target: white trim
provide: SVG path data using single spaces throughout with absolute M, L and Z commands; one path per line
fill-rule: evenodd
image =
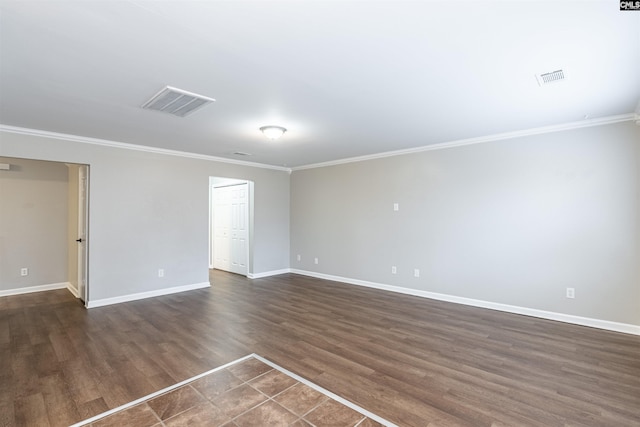
M 255 358 L 301 383 L 302 383 L 332 399 L 358 412 L 362 415 L 388 427 L 398 427 L 397 425 L 390 422 L 339 396 L 292 372 L 254 353 L 251 356 Z
M 40 130 L 17 127 L 8 125 L 0 124 L 0 131 L 17 134 L 63 140 L 102 146 L 167 155 L 219 162 L 252 167 L 282 171 L 290 173 L 291 169 L 289 168 L 238 160 L 230 159 L 208 155 L 194 153 L 148 146 L 134 144 L 87 137 Z
M 604 117 L 516 131 L 489 135 L 434 144 L 406 149 L 391 151 L 312 164 L 298 166 L 290 168 L 200 154 L 107 140 L 33 129 L 0 124 L 0 131 L 18 134 L 43 137 L 132 150 L 190 158 L 261 168 L 284 171 L 290 174 L 294 171 L 324 167 L 370 160 L 429 151 L 516 138 L 563 131 L 611 124 L 628 121 L 639 121 L 640 113 L 631 113 Z
M 79 298 L 79 293 L 77 289 L 69 282 L 66 287 L 72 295 L 74 295 L 75 298 Z
M 249 274 L 246 276 L 250 279 L 256 279 L 268 277 L 278 275 L 289 273 L 291 272 L 291 269 L 287 268 L 284 269 L 276 270 L 258 273 Z
M 210 283 L 208 282 L 199 283 L 161 289 L 150 291 L 132 294 L 109 298 L 95 300 L 87 302 L 87 308 L 94 308 L 109 305 L 132 301 L 149 298 L 198 289 L 210 287 Z
M 108 416 L 125 409 L 127 409 L 145 401 L 149 400 L 160 395 L 176 389 L 215 372 L 224 369 L 237 363 L 253 357 L 253 355 L 249 355 L 231 362 L 185 380 L 135 400 L 127 403 L 118 407 L 104 412 L 95 416 L 72 425 L 71 427 L 79 427 L 87 425 Z
M 369 160 L 443 149 L 516 138 L 583 128 L 617 123 L 621 122 L 637 120 L 638 115 L 633 113 L 593 119 L 585 120 L 557 125 L 547 126 L 517 131 L 496 134 L 453 141 L 400 150 L 391 151 L 318 163 L 294 167 L 290 169 L 294 171 L 324 167 L 364 161 Z
M 59 283 L 47 284 L 43 285 L 33 286 L 20 288 L 16 288 L 7 290 L 0 290 L 0 297 L 7 296 L 16 295 L 46 291 L 69 288 L 70 284 L 69 282 L 61 282 Z
M 355 279 L 302 270 L 291 269 L 291 273 L 344 283 L 415 296 L 483 308 L 557 321 L 635 335 L 640 335 L 640 325 L 636 325 L 603 320 L 535 309 L 461 297 L 445 294 L 431 292 Z

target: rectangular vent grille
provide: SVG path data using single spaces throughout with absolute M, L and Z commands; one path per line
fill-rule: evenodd
M 565 80 L 566 78 L 564 70 L 560 69 L 555 71 L 536 75 L 537 80 L 539 85 L 542 86 L 553 83 L 559 82 Z
M 164 112 L 180 117 L 184 117 L 194 112 L 200 108 L 212 102 L 215 102 L 215 99 L 193 93 L 172 87 L 168 86 L 159 92 L 143 105 L 142 108 L 152 110 Z

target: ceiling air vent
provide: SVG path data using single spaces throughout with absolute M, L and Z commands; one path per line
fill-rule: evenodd
M 541 74 L 536 74 L 536 78 L 540 86 L 544 86 L 549 84 L 558 82 L 562 81 L 566 79 L 565 71 L 561 69 L 558 70 Z
M 159 92 L 143 105 L 142 108 L 152 110 L 164 112 L 180 117 L 184 117 L 194 112 L 205 105 L 215 101 L 215 99 L 193 93 L 172 87 L 168 86 Z

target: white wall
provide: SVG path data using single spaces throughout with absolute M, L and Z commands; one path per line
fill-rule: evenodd
M 640 322 L 640 128 L 628 122 L 609 125 L 312 169 L 293 171 L 291 186 L 291 267 L 295 269 L 472 299 L 635 325 Z M 576 299 L 566 299 L 566 287 L 575 287 Z M 420 278 L 412 277 L 415 268 L 420 269 Z M 391 265 L 397 266 L 398 274 L 391 274 Z M 398 202 L 401 210 L 394 212 L 392 208 Z M 312 263 L 317 256 L 320 264 Z
M 289 257 L 289 173 L 282 171 L 110 147 L 39 136 L 0 132 L 0 155 L 25 158 L 85 164 L 90 165 L 89 221 L 89 302 L 93 301 L 170 288 L 208 282 L 208 244 L 209 176 L 216 176 L 252 180 L 255 184 L 254 273 L 288 268 Z M 157 272 L 162 267 L 166 276 L 159 278 Z
M 68 207 L 67 192 L 68 182 L 66 165 L 62 163 L 43 162 L 30 160 L 0 157 L 0 163 L 8 163 L 12 168 L 8 171 L 0 171 L 0 291 L 5 291 L 64 283 L 68 281 L 67 270 L 67 227 Z M 21 277 L 21 268 L 28 268 L 29 274 Z
M 291 268 L 486 301 L 640 326 L 640 128 L 630 123 L 616 124 L 293 172 L 290 178 L 288 172 L 86 144 L 67 140 L 0 132 L 0 155 L 91 165 L 89 267 L 90 301 L 207 282 L 209 176 L 252 180 L 255 184 L 255 208 L 254 274 Z M 564 298 L 566 286 L 577 289 L 574 301 Z M 165 268 L 165 278 L 157 278 L 157 268 Z M 421 269 L 421 278 L 412 277 L 414 267 Z M 391 264 L 399 267 L 396 276 L 390 273 Z M 392 212 L 393 203 L 400 204 L 400 212 Z

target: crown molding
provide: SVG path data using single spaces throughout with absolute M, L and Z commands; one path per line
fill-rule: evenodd
M 397 150 L 318 163 L 299 166 L 290 168 L 219 157 L 195 153 L 133 144 L 68 134 L 32 129 L 0 124 L 0 131 L 18 134 L 64 140 L 102 146 L 189 158 L 212 161 L 243 166 L 283 171 L 290 174 L 294 171 L 339 165 L 383 158 L 451 148 L 542 134 L 611 124 L 628 121 L 633 121 L 640 126 L 640 112 L 632 113 L 578 121 L 557 125 L 547 126 L 517 131 L 495 134 L 479 137 L 458 140 L 406 149 Z
M 0 124 L 0 131 L 10 133 L 56 139 L 94 145 L 160 154 L 225 163 L 244 166 L 275 170 L 292 173 L 290 168 L 245 161 L 187 152 L 133 144 L 94 138 L 68 134 L 25 128 Z
M 557 125 L 547 126 L 517 131 L 496 134 L 479 137 L 464 139 L 401 150 L 397 150 L 362 156 L 348 158 L 325 162 L 294 167 L 290 169 L 294 171 L 325 167 L 357 162 L 429 151 L 445 149 L 463 146 L 516 138 L 549 133 L 604 125 L 628 121 L 639 121 L 640 115 L 636 113 L 630 113 L 621 115 L 611 116 L 601 118 L 584 120 Z

